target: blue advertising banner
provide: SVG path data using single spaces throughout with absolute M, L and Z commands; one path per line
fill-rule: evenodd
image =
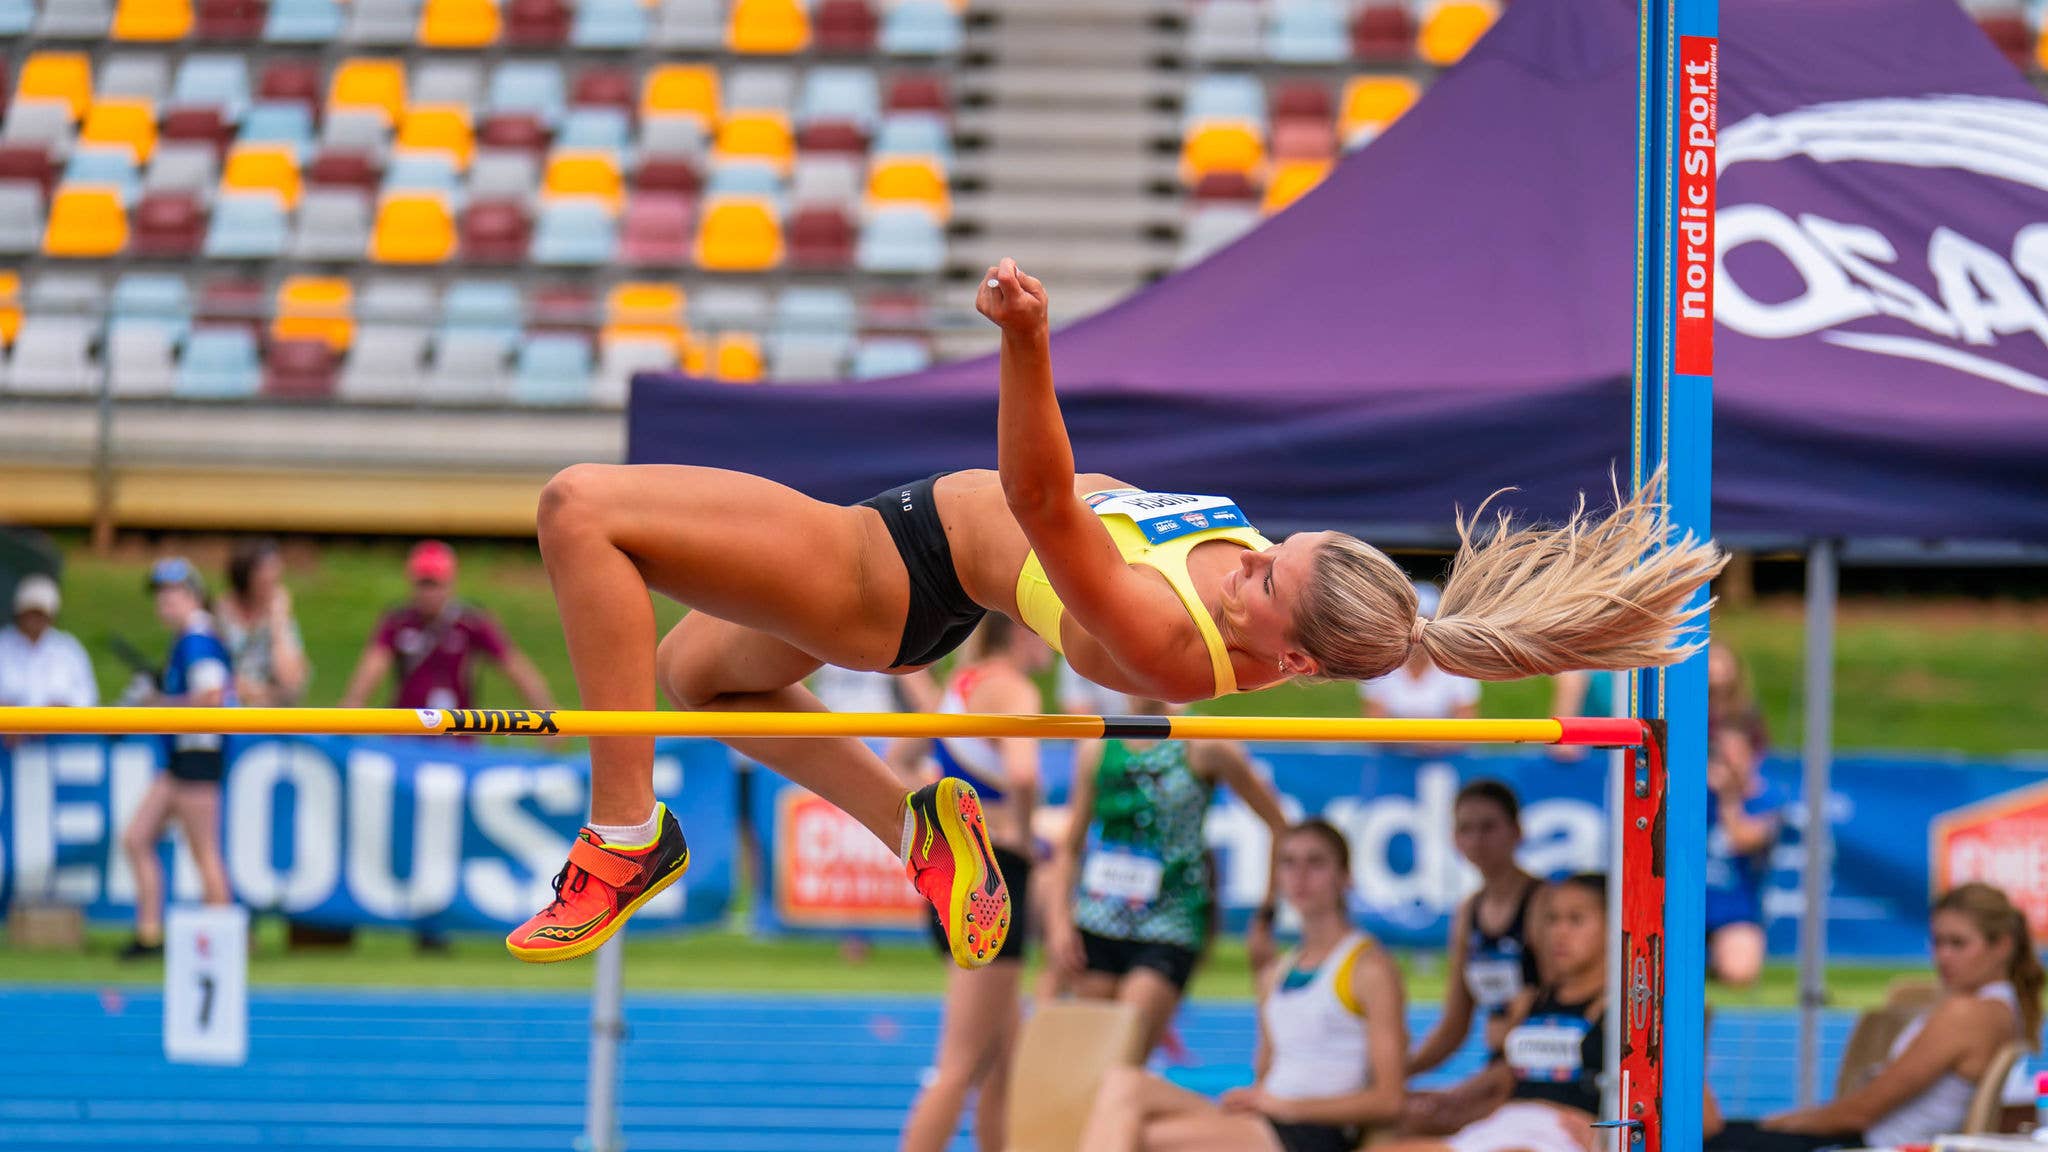
M 291 737 L 232 739 L 222 798 L 225 858 L 232 888 L 242 904 L 314 923 L 422 925 L 439 928 L 500 928 L 521 922 L 551 899 L 550 883 L 587 811 L 588 760 L 552 758 L 522 750 L 434 741 Z M 135 882 L 119 840 L 162 760 L 160 740 L 80 737 L 30 741 L 0 751 L 0 905 L 30 897 L 81 905 L 94 920 L 131 921 Z M 724 748 L 710 742 L 677 740 L 658 743 L 654 787 L 687 829 L 693 859 L 687 878 L 640 909 L 635 926 L 670 927 L 716 922 L 725 916 L 733 884 L 735 781 Z M 163 850 L 174 898 L 198 899 L 197 872 L 181 843 Z

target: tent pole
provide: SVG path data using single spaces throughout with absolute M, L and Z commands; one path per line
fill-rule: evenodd
M 1827 887 L 1832 869 L 1833 844 L 1827 806 L 1831 769 L 1834 637 L 1838 582 L 1838 554 L 1833 540 L 1816 540 L 1809 548 L 1806 567 L 1806 615 L 1803 758 L 1805 823 L 1802 886 L 1804 897 L 1799 938 L 1798 1102 L 1803 1108 L 1818 1099 L 1820 1017 L 1826 994 Z
M 597 951 L 591 1015 L 591 1039 L 584 1136 L 578 1143 L 578 1152 L 619 1152 L 623 1145 L 619 1138 L 617 1096 L 620 1057 L 619 1048 L 624 1031 L 622 1004 L 624 929 Z

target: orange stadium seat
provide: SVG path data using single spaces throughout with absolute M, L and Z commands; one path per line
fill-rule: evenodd
M 680 359 L 686 348 L 685 296 L 680 288 L 670 283 L 640 281 L 617 284 L 607 295 L 605 305 L 606 320 L 600 339 L 607 343 L 617 340 L 646 339 L 665 341 L 672 345 Z
M 694 115 L 708 131 L 719 115 L 719 78 L 715 69 L 707 66 L 670 64 L 658 66 L 650 71 L 643 86 L 640 108 L 643 118 L 664 115 Z
M 727 332 L 719 334 L 712 351 L 710 368 L 713 378 L 730 383 L 755 383 L 761 379 L 763 372 L 763 358 L 759 338 L 753 334 L 738 332 Z
M 704 208 L 696 249 L 696 262 L 700 268 L 715 271 L 764 271 L 778 267 L 783 261 L 783 240 L 781 226 L 773 207 L 767 201 L 751 198 L 725 198 L 712 201 Z
M 1413 80 L 1402 76 L 1356 76 L 1346 84 L 1339 119 L 1339 134 L 1347 146 L 1359 141 L 1361 133 L 1369 136 L 1382 130 L 1402 115 L 1419 98 L 1419 87 Z
M 424 47 L 446 49 L 481 48 L 495 43 L 500 36 L 501 22 L 497 0 L 426 0 L 420 15 L 417 34 L 418 42 Z
M 144 99 L 125 98 L 96 100 L 89 106 L 79 133 L 78 144 L 126 148 L 138 165 L 147 161 L 153 151 L 156 137 L 155 111 L 151 103 Z
M 336 352 L 344 352 L 351 345 L 354 328 L 351 312 L 353 294 L 351 281 L 338 277 L 290 276 L 278 287 L 275 303 L 277 315 L 270 328 L 274 341 L 319 340 Z
M 60 187 L 51 203 L 43 243 L 44 255 L 62 258 L 100 258 L 119 254 L 126 247 L 128 232 L 127 218 L 118 190 L 99 187 Z
M 1332 167 L 1329 160 L 1296 159 L 1279 161 L 1266 188 L 1260 211 L 1268 215 L 1281 211 L 1322 181 Z
M 111 39 L 133 41 L 170 41 L 181 40 L 190 35 L 195 20 L 190 0 L 121 0 L 111 26 Z
M 295 149 L 287 145 L 244 145 L 236 147 L 229 152 L 221 177 L 220 190 L 227 192 L 271 191 L 277 194 L 288 208 L 295 205 L 302 190 Z
M 867 196 L 870 205 L 893 204 L 913 204 L 927 207 L 942 220 L 950 216 L 950 196 L 946 177 L 936 164 L 926 159 L 898 157 L 876 162 L 868 179 Z
M 589 151 L 563 151 L 550 155 L 543 180 L 543 199 L 578 197 L 593 198 L 601 201 L 615 214 L 620 207 L 623 191 L 623 183 L 617 160 L 608 153 Z
M 1424 61 L 1442 68 L 1459 61 L 1498 18 L 1498 6 L 1491 0 L 1444 0 L 1427 14 L 1418 33 L 1417 52 Z
M 713 152 L 714 161 L 753 160 L 773 164 L 780 175 L 787 176 L 794 161 L 795 147 L 791 126 L 784 113 L 750 111 L 736 114 L 719 125 Z
M 17 270 L 0 270 L 0 346 L 12 345 L 22 323 L 22 311 L 20 305 L 20 275 Z
M 387 197 L 380 203 L 370 245 L 371 259 L 381 263 L 408 264 L 437 264 L 450 260 L 456 249 L 456 232 L 449 206 L 441 196 L 430 193 L 403 193 Z
M 810 42 L 810 22 L 805 6 L 797 0 L 734 0 L 728 23 L 727 46 L 730 51 L 743 54 L 789 54 L 803 51 Z
M 1256 173 L 1265 161 L 1264 144 L 1256 128 L 1248 124 L 1236 122 L 1212 122 L 1199 125 L 1187 135 L 1182 151 L 1182 171 L 1184 181 L 1191 184 L 1199 181 L 1202 176 L 1217 172 Z
M 469 109 L 455 105 L 423 105 L 409 108 L 400 124 L 396 145 L 399 149 L 445 153 L 453 159 L 458 170 L 467 168 L 473 155 L 474 147 Z
M 48 100 L 66 104 L 74 122 L 85 113 L 92 94 L 91 65 L 89 57 L 83 53 L 63 52 L 35 52 L 22 65 L 15 91 L 15 101 Z
M 406 74 L 403 62 L 395 59 L 351 58 L 336 67 L 329 85 L 328 106 L 330 110 L 365 108 L 381 111 L 389 123 L 399 122 L 406 105 Z

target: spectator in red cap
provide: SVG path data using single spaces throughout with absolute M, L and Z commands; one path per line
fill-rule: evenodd
M 455 599 L 456 553 L 447 543 L 429 540 L 413 547 L 406 568 L 413 592 L 408 602 L 385 613 L 363 652 L 340 703 L 344 707 L 363 707 L 376 687 L 396 674 L 391 706 L 411 708 L 470 708 L 476 706 L 474 660 L 479 657 L 498 662 L 529 708 L 552 708 L 552 696 L 539 670 L 514 645 L 488 613 Z

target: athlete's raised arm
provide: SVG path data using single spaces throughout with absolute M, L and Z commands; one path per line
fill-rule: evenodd
M 1212 681 L 1206 668 L 1174 657 L 1187 641 L 1179 629 L 1162 627 L 1149 605 L 1168 615 L 1185 615 L 1171 590 L 1138 574 L 1127 564 L 1099 519 L 1076 493 L 1074 458 L 1053 385 L 1048 332 L 1048 299 L 1043 285 L 1006 258 L 986 273 L 977 293 L 976 308 L 1001 328 L 998 467 L 1006 502 L 1065 605 L 1068 619 L 1103 645 L 1125 671 L 1146 685 L 1146 695 L 1173 700 L 1207 695 Z

